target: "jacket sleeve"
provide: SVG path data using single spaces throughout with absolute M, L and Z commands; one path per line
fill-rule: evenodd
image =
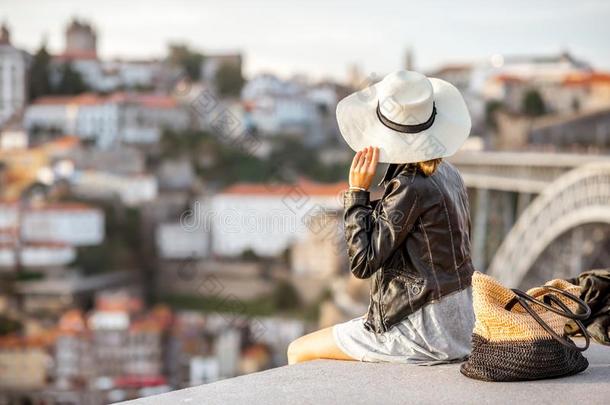
M 378 210 L 374 210 L 369 199 L 369 191 L 347 191 L 344 195 L 344 220 L 350 270 L 355 277 L 363 279 L 372 276 L 382 265 L 405 239 L 418 217 L 418 195 L 407 182 L 394 179 L 388 186 L 388 190 L 378 204 Z

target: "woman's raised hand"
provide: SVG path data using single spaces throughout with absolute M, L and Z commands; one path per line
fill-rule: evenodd
M 379 148 L 369 146 L 356 153 L 351 165 L 349 175 L 349 187 L 360 188 L 367 190 L 370 187 L 376 172 L 379 154 Z

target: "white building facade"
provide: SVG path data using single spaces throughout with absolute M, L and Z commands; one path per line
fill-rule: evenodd
M 102 243 L 104 236 L 104 214 L 100 209 L 78 204 L 61 204 L 56 206 L 48 206 L 27 210 L 23 215 L 21 226 L 21 234 L 24 241 L 31 242 L 53 242 L 64 243 L 76 246 L 96 245 Z
M 26 92 L 27 86 L 26 73 L 29 61 L 29 57 L 25 52 L 15 48 L 9 43 L 4 43 L 0 42 L 0 126 L 4 124 L 9 118 L 26 106 L 27 97 Z
M 198 230 L 190 230 L 179 223 L 167 223 L 158 225 L 155 236 L 159 258 L 170 260 L 182 260 L 207 257 L 209 250 L 209 233 Z
M 80 204 L 66 203 L 36 207 L 19 207 L 18 202 L 0 202 L 0 268 L 7 269 L 12 269 L 18 264 L 27 267 L 58 267 L 68 265 L 76 259 L 76 246 L 93 245 L 100 244 L 104 238 L 104 216 L 102 211 L 96 208 Z
M 150 144 L 159 141 L 163 129 L 184 130 L 190 126 L 190 116 L 187 108 L 178 104 L 176 100 L 170 96 L 136 93 L 114 93 L 107 96 L 88 94 L 71 97 L 54 96 L 41 98 L 28 107 L 25 112 L 24 125 L 29 131 L 37 128 L 54 129 L 86 139 L 94 140 L 99 147 L 108 148 L 119 143 L 136 144 Z
M 74 247 L 66 244 L 52 243 L 35 243 L 31 244 L 26 244 L 18 248 L 12 244 L 0 244 L 0 268 L 14 268 L 17 264 L 16 257 L 20 258 L 19 264 L 27 268 L 46 267 L 58 267 L 67 265 L 74 261 L 76 257 L 76 251 Z
M 260 256 L 276 256 L 282 253 L 295 242 L 302 239 L 310 232 L 316 232 L 309 220 L 326 211 L 334 211 L 341 207 L 340 193 L 348 187 L 343 183 L 324 184 L 301 182 L 294 185 L 277 186 L 242 184 L 235 185 L 216 195 L 205 205 L 197 219 L 202 231 L 209 230 L 212 239 L 211 253 L 218 256 L 233 257 L 242 255 L 245 251 L 251 251 Z
M 298 132 L 302 133 L 307 132 L 318 123 L 318 103 L 330 99 L 324 91 L 311 91 L 300 83 L 282 80 L 272 75 L 260 75 L 249 81 L 242 90 L 242 99 L 246 105 L 249 112 L 248 118 L 258 132 L 264 135 L 277 135 L 277 134 Z
M 157 179 L 154 175 L 140 174 L 133 175 L 121 174 L 115 174 L 101 171 L 86 170 L 82 171 L 77 171 L 71 178 L 71 182 L 72 188 L 75 194 L 91 198 L 106 198 L 108 199 L 117 198 L 124 204 L 128 206 L 138 206 L 144 203 L 154 200 L 158 194 L 158 184 Z

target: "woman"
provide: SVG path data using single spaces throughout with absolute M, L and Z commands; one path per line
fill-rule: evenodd
M 400 71 L 387 76 L 377 84 L 343 99 L 337 106 L 337 117 L 341 133 L 351 148 L 357 151 L 349 172 L 349 188 L 344 195 L 345 216 L 344 220 L 350 270 L 356 278 L 371 278 L 370 304 L 366 315 L 304 336 L 291 343 L 288 349 L 289 364 L 320 358 L 346 360 L 399 362 L 417 364 L 435 364 L 462 360 L 469 354 L 474 320 L 470 285 L 473 268 L 470 256 L 470 224 L 467 192 L 457 169 L 441 159 L 455 153 L 469 135 L 471 122 L 464 100 L 457 89 L 445 81 L 426 77 L 416 72 Z M 385 188 L 379 201 L 369 201 L 369 191 L 378 161 L 390 163 L 380 184 Z

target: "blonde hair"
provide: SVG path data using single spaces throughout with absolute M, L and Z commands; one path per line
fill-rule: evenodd
M 438 159 L 434 159 L 420 162 L 416 163 L 418 169 L 423 172 L 426 176 L 429 176 L 433 174 L 436 170 L 438 166 L 441 162 L 443 158 L 436 158 Z

